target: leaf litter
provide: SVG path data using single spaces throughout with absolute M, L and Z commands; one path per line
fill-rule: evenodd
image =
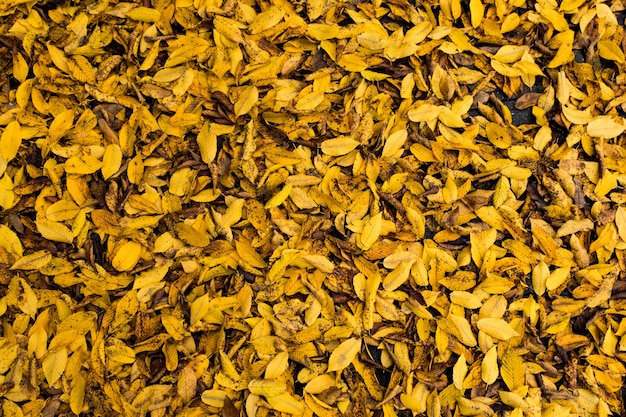
M 298 416 L 604 416 L 624 414 L 626 346 L 626 64 L 623 2 L 442 0 L 416 3 L 407 1 L 157 0 L 138 2 L 3 2 L 0 27 L 0 288 L 0 391 L 3 415 Z

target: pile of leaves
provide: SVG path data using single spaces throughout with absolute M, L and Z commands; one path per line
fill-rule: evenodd
M 4 416 L 345 416 L 607 416 L 624 414 L 626 359 L 626 6 L 623 1 L 531 0 L 239 0 L 53 1 L 1 0 L 0 15 L 0 400 Z

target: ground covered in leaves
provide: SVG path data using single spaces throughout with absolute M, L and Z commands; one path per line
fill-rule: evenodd
M 469 416 L 552 417 L 624 415 L 626 360 L 626 67 L 623 1 L 413 0 L 147 0 L 142 2 L 1 0 L 0 7 L 0 399 L 3 416 L 337 416 Z

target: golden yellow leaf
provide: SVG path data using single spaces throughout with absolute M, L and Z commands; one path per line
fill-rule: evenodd
M 458 336 L 460 342 L 467 346 L 471 347 L 476 346 L 477 342 L 471 327 L 470 323 L 463 317 L 458 316 L 454 314 L 449 314 L 448 319 L 450 320 L 457 330 L 454 336 Z
M 287 392 L 283 392 L 283 393 L 273 396 L 267 398 L 268 402 L 272 408 L 278 411 L 298 416 L 304 412 L 304 404 L 299 400 L 291 394 Z
M 463 388 L 463 382 L 467 374 L 468 370 L 467 362 L 464 355 L 460 355 L 457 361 L 453 367 L 453 384 L 457 389 L 462 390 Z
M 288 368 L 288 364 L 289 356 L 288 352 L 280 352 L 269 362 L 265 370 L 265 378 L 270 380 L 275 378 L 279 378 Z
M 389 135 L 385 141 L 381 156 L 383 157 L 391 157 L 397 154 L 407 140 L 408 134 L 407 129 L 401 129 L 396 131 Z
M 557 288 L 567 281 L 570 276 L 570 267 L 561 267 L 563 268 L 558 268 L 552 272 L 550 274 L 546 279 L 546 289 L 550 291 Z
M 201 398 L 202 402 L 208 405 L 215 407 L 221 408 L 224 406 L 224 402 L 227 396 L 227 394 L 225 391 L 217 389 L 209 389 L 211 390 L 206 390 L 201 394 Z
M 49 206 L 46 210 L 46 216 L 48 220 L 57 221 L 57 222 L 70 220 L 74 219 L 80 210 L 80 208 L 73 202 L 69 200 L 59 200 L 59 201 Z
M 177 393 L 186 403 L 192 400 L 196 393 L 197 383 L 197 378 L 195 374 L 193 369 L 188 366 L 182 369 L 177 382 Z
M 382 227 L 382 212 L 379 212 L 368 220 L 363 227 L 363 231 L 360 238 L 360 245 L 361 249 L 366 250 L 370 249 L 378 239 L 381 233 Z
M 130 19 L 135 20 L 141 22 L 155 22 L 159 20 L 161 16 L 160 11 L 152 8 L 140 6 L 134 8 L 126 13 L 126 17 Z
M 325 140 L 321 145 L 321 149 L 324 154 L 331 156 L 341 156 L 346 154 L 357 148 L 360 144 L 359 142 L 349 137 L 345 136 L 341 136 L 333 139 Z
M 525 383 L 525 367 L 524 362 L 520 356 L 514 352 L 513 348 L 508 348 L 502 358 L 500 370 L 501 376 L 508 388 L 512 391 L 524 385 Z
M 600 40 L 597 45 L 598 50 L 598 54 L 603 58 L 609 60 L 615 61 L 619 63 L 625 63 L 625 57 L 624 52 L 619 45 L 613 42 L 606 40 Z
M 54 144 L 67 133 L 73 124 L 74 114 L 73 110 L 66 110 L 57 114 L 51 124 L 49 129 L 47 142 L 50 146 Z
M 104 179 L 109 179 L 113 175 L 120 169 L 123 155 L 120 146 L 116 144 L 109 144 L 105 149 L 103 158 L 101 171 Z
M 142 246 L 140 243 L 132 241 L 128 241 L 121 245 L 113 257 L 111 263 L 114 268 L 119 271 L 127 271 L 131 269 L 135 266 L 139 259 L 141 251 Z
M 472 27 L 477 28 L 481 23 L 483 19 L 485 9 L 483 4 L 481 0 L 470 0 L 469 4 L 471 15 L 471 21 Z
M 350 365 L 352 361 L 360 351 L 362 343 L 361 339 L 349 338 L 336 347 L 331 354 L 328 363 L 328 372 L 341 371 Z
M 292 190 L 293 186 L 291 183 L 288 183 L 278 192 L 268 200 L 264 207 L 266 209 L 277 207 L 281 205 L 289 196 Z
M 53 350 L 49 351 L 42 361 L 42 369 L 47 382 L 52 387 L 59 379 L 65 370 L 68 359 L 67 349 L 64 347 L 60 347 Z
M 4 129 L 0 138 L 0 155 L 4 161 L 4 163 L 8 163 L 15 158 L 22 143 L 22 130 L 18 121 L 11 121 Z M 0 170 L 0 175 L 4 174 L 4 170 Z
M 135 184 L 140 184 L 144 173 L 144 164 L 140 154 L 138 154 L 129 161 L 127 171 L 128 178 L 130 183 Z
M 79 374 L 73 381 L 73 386 L 70 393 L 70 408 L 74 414 L 78 415 L 82 412 L 84 404 L 85 395 L 86 381 L 83 375 Z
M 618 207 L 615 214 L 615 222 L 618 233 L 622 241 L 626 242 L 626 210 L 622 207 Z M 2 231 L 0 227 L 0 233 Z
M 507 340 L 513 337 L 521 336 L 518 332 L 514 330 L 512 326 L 504 320 L 500 318 L 482 318 L 477 321 L 477 327 L 482 331 L 492 337 L 498 339 L 503 340 Z
M 608 116 L 596 116 L 587 126 L 587 132 L 590 136 L 605 139 L 611 139 L 617 137 L 626 130 L 626 122 L 621 118 L 616 118 Z
M 488 350 L 483 359 L 481 365 L 481 377 L 484 382 L 489 385 L 493 384 L 496 381 L 499 374 L 499 370 L 497 360 L 497 349 L 495 345 Z
M 6 226 L 0 223 L 0 247 L 4 248 L 8 252 L 14 255 L 18 259 L 23 256 L 23 247 L 21 242 L 19 238 L 13 230 Z
M 202 126 L 196 138 L 197 143 L 200 150 L 200 154 L 203 162 L 207 164 L 211 163 L 215 158 L 217 151 L 217 135 L 213 133 L 210 124 L 206 121 Z
M 249 25 L 248 30 L 251 34 L 256 34 L 260 33 L 277 25 L 283 18 L 285 14 L 285 10 L 281 7 L 276 5 L 269 7 L 261 13 L 256 16 L 253 22 Z
M 236 116 L 240 116 L 246 114 L 252 110 L 257 103 L 259 98 L 259 94 L 258 89 L 254 86 L 248 86 L 243 89 L 240 93 L 237 100 L 234 104 L 234 110 Z
M 266 397 L 270 397 L 278 395 L 284 393 L 287 389 L 285 382 L 277 379 L 252 379 L 248 384 L 248 388 L 252 394 L 262 395 Z
M 72 243 L 74 238 L 74 237 L 70 229 L 62 223 L 49 220 L 45 219 L 41 219 L 36 221 L 37 229 L 42 236 L 47 239 L 54 241 L 66 243 Z

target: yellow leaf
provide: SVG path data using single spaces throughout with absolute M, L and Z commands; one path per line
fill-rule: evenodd
M 172 195 L 183 197 L 190 191 L 198 171 L 193 170 L 189 167 L 185 167 L 174 172 L 170 178 L 169 191 Z
M 134 8 L 126 13 L 126 17 L 136 21 L 143 22 L 148 22 L 150 23 L 158 21 L 160 19 L 161 15 L 160 11 L 155 9 L 141 6 Z
M 463 382 L 467 374 L 468 368 L 466 360 L 464 355 L 460 355 L 457 361 L 453 367 L 453 384 L 457 389 L 462 390 L 463 388 Z
M 186 402 L 191 401 L 196 394 L 197 382 L 197 378 L 195 374 L 193 369 L 187 366 L 181 370 L 177 383 L 177 392 L 180 397 Z
M 615 215 L 615 222 L 618 233 L 622 241 L 626 243 L 626 210 L 621 206 L 617 208 Z M 1 228 L 0 231 L 1 233 Z
M 401 129 L 396 131 L 389 135 L 385 141 L 381 156 L 383 157 L 391 157 L 395 155 L 402 147 L 406 141 L 408 136 L 408 133 L 406 129 Z
M 497 379 L 499 372 L 497 360 L 497 348 L 494 344 L 487 352 L 484 357 L 482 361 L 481 368 L 481 377 L 484 382 L 489 385 L 493 384 Z
M 357 72 L 365 70 L 368 68 L 368 64 L 359 56 L 355 54 L 343 54 L 337 63 L 342 67 L 348 71 Z
M 14 159 L 17 154 L 22 142 L 22 131 L 20 125 L 17 121 L 11 121 L 5 128 L 0 138 L 0 155 L 6 164 L 7 163 Z M 0 170 L 0 175 L 4 174 L 4 170 Z
M 202 402 L 210 406 L 218 408 L 223 408 L 224 404 L 227 394 L 225 391 L 216 389 L 209 389 L 211 390 L 206 390 L 201 394 L 201 398 Z
M 336 347 L 331 354 L 328 363 L 328 372 L 341 371 L 348 366 L 360 351 L 362 342 L 361 339 L 349 338 Z
M 303 255 L 302 258 L 303 259 L 312 266 L 318 269 L 322 272 L 327 273 L 332 273 L 334 269 L 334 265 L 332 261 L 326 257 L 321 255 Z
M 481 0 L 470 0 L 469 6 L 470 6 L 471 21 L 472 27 L 477 28 L 481 23 L 483 19 L 485 9 L 483 4 Z
M 270 397 L 267 397 L 267 401 L 272 408 L 280 412 L 286 413 L 299 416 L 304 412 L 304 404 L 288 392 L 284 392 L 278 395 Z
M 526 371 L 523 359 L 511 348 L 508 348 L 502 358 L 500 370 L 501 376 L 508 388 L 512 391 L 524 385 L 525 385 L 525 375 Z
M 260 256 L 252 246 L 246 239 L 242 238 L 235 242 L 235 247 L 238 254 L 242 259 L 246 263 L 253 267 L 258 268 L 264 268 L 267 264 L 264 259 Z
M 62 50 L 48 42 L 46 45 L 51 59 L 55 66 L 57 66 L 62 72 L 69 73 L 67 62 L 67 58 Z
M 590 136 L 605 139 L 612 139 L 617 137 L 626 130 L 626 124 L 623 118 L 607 116 L 598 116 L 587 125 L 587 132 Z
M 213 19 L 213 23 L 215 30 L 226 38 L 232 41 L 239 43 L 243 43 L 243 39 L 239 23 L 232 19 L 227 18 L 222 16 L 217 16 Z
M 86 381 L 82 374 L 80 374 L 72 381 L 74 385 L 71 390 L 70 395 L 70 408 L 74 414 L 79 415 L 82 411 L 84 403 L 86 383 Z
M 316 40 L 321 41 L 335 38 L 339 36 L 340 32 L 340 27 L 336 25 L 322 24 L 316 23 L 312 23 L 307 26 L 307 34 L 312 38 Z
M 256 16 L 253 22 L 249 25 L 248 30 L 251 34 L 256 34 L 260 33 L 277 25 L 283 18 L 285 14 L 283 7 L 274 5 L 269 7 L 264 11 Z
M 518 332 L 514 330 L 512 326 L 503 319 L 499 318 L 482 318 L 477 321 L 477 327 L 482 331 L 488 335 L 494 338 L 502 340 L 507 340 L 513 337 L 521 336 Z
M 540 296 L 544 294 L 547 289 L 547 284 L 546 286 L 547 279 L 550 274 L 549 267 L 544 261 L 540 261 L 533 269 L 532 274 L 532 281 L 533 289 L 536 294 Z
M 80 155 L 78 156 L 74 156 L 68 159 L 65 163 L 65 171 L 68 173 L 82 175 L 91 174 L 102 168 L 102 162 L 96 158 L 90 155 Z
M 48 385 L 53 386 L 61 376 L 65 370 L 68 358 L 66 347 L 61 347 L 48 352 L 48 353 L 42 362 L 42 369 Z
M 453 335 L 457 336 L 460 342 L 469 347 L 476 346 L 477 342 L 469 322 L 465 317 L 458 316 L 454 314 L 449 314 L 448 318 L 452 323 L 458 331 Z
M 548 7 L 543 7 L 540 11 L 540 15 L 549 21 L 557 31 L 561 32 L 565 31 L 569 29 L 569 25 L 567 20 L 562 14 L 555 10 Z
M 52 260 L 52 256 L 48 251 L 40 250 L 29 255 L 22 257 L 15 262 L 10 269 L 15 270 L 17 269 L 22 270 L 34 270 L 39 269 L 43 267 Z
M 143 177 L 144 171 L 144 164 L 140 154 L 138 154 L 129 161 L 127 171 L 129 182 L 136 185 L 140 184 Z
M 235 116 L 239 117 L 240 116 L 246 114 L 252 110 L 258 102 L 259 96 L 258 89 L 254 86 L 248 86 L 243 89 L 240 93 L 237 100 L 234 105 Z
M 204 163 L 209 164 L 214 161 L 217 151 L 217 135 L 211 131 L 210 123 L 205 122 L 201 128 L 196 138 L 202 160 Z
M 48 134 L 48 145 L 50 146 L 54 144 L 69 131 L 73 123 L 74 116 L 74 112 L 71 110 L 66 110 L 56 115 L 50 126 Z
M 597 44 L 599 56 L 603 58 L 609 60 L 615 61 L 619 63 L 624 63 L 625 59 L 624 51 L 615 43 L 607 40 L 600 40 Z
M 17 258 L 21 258 L 23 254 L 23 247 L 21 242 L 18 236 L 8 227 L 0 223 L 0 246 L 8 252 L 12 254 Z
M 550 291 L 557 288 L 567 281 L 570 276 L 570 267 L 563 267 L 557 269 L 550 273 L 546 280 L 546 289 Z
M 117 251 L 112 260 L 112 265 L 116 270 L 121 271 L 127 271 L 133 268 L 138 261 L 140 256 L 142 246 L 141 244 L 133 241 L 128 241 L 121 246 Z
M 360 249 L 366 250 L 370 249 L 378 239 L 380 235 L 382 228 L 382 212 L 378 212 L 378 213 L 369 219 L 365 224 L 362 231 L 360 240 L 361 242 Z
M 104 179 L 106 180 L 116 173 L 120 169 L 123 155 L 120 146 L 117 144 L 109 144 L 105 149 L 103 158 L 101 171 Z
M 46 210 L 46 219 L 54 221 L 65 221 L 74 219 L 81 209 L 72 201 L 68 200 L 59 200 L 59 201 L 49 206 Z
M 360 142 L 346 136 L 342 136 L 324 141 L 321 145 L 321 149 L 324 154 L 331 156 L 340 156 L 345 155 L 355 149 L 360 145 Z
M 412 264 L 413 266 L 414 261 L 405 261 L 407 262 L 402 262 L 392 271 L 384 278 L 383 283 L 383 288 L 387 291 L 394 291 L 407 281 L 410 275 L 411 269 Z
M 286 391 L 287 387 L 284 381 L 277 379 L 252 379 L 248 385 L 248 389 L 251 393 L 268 397 L 272 397 L 280 394 Z
M 190 310 L 190 325 L 192 326 L 199 322 L 209 311 L 210 307 L 208 294 L 206 294 L 197 298 L 191 303 Z
M 24 415 L 22 410 L 20 406 L 14 402 L 7 399 L 4 399 L 2 405 L 2 413 L 4 417 L 23 417 Z
M 284 202 L 285 202 L 292 190 L 293 186 L 290 182 L 282 188 L 282 190 L 277 193 L 268 200 L 264 207 L 266 209 L 272 208 L 280 206 Z
M 106 356 L 109 360 L 115 361 L 124 364 L 132 364 L 135 360 L 135 354 L 134 350 L 130 347 L 124 344 L 122 341 L 113 339 L 115 342 L 105 348 L 105 352 Z
M 139 69 L 141 71 L 145 71 L 151 69 L 155 62 L 157 58 L 160 51 L 160 40 L 157 40 L 152 46 L 147 54 L 144 59 Z
M 66 243 L 72 243 L 74 237 L 71 231 L 68 227 L 61 223 L 45 219 L 42 219 L 35 222 L 37 226 L 39 233 L 45 238 L 49 240 Z
M 28 64 L 21 53 L 18 52 L 13 54 L 13 77 L 21 83 L 25 81 L 28 75 L 29 69 Z
M 288 352 L 283 351 L 277 354 L 268 364 L 265 370 L 265 378 L 268 379 L 279 378 L 288 368 L 288 364 L 289 356 Z

